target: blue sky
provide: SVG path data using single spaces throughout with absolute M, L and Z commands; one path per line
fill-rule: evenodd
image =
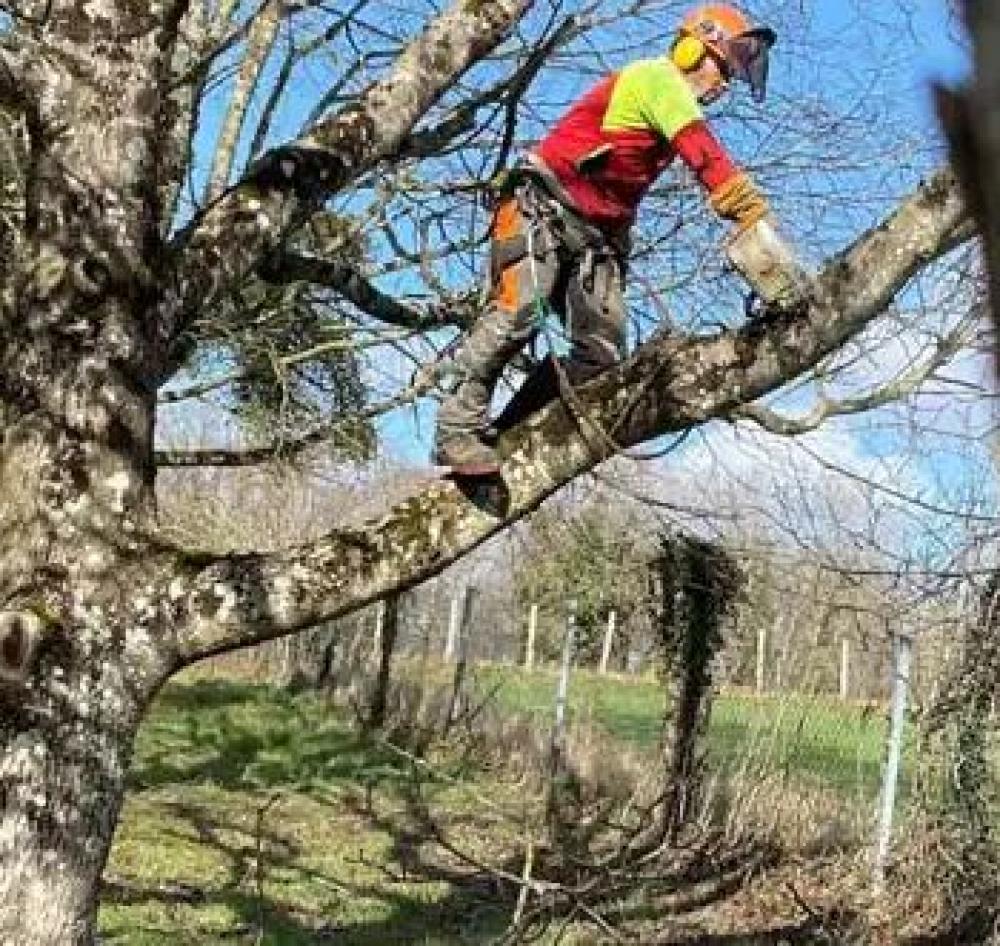
M 900 59 L 894 66 L 888 89 L 894 107 L 911 118 L 912 129 L 931 142 L 939 138 L 932 105 L 931 84 L 936 81 L 954 82 L 967 72 L 966 52 L 956 40 L 956 24 L 949 19 L 943 3 L 923 2 L 914 16 L 901 25 L 894 0 L 874 0 L 864 4 L 861 14 L 851 2 L 822 2 L 809 25 L 812 37 L 822 36 L 829 42 L 829 55 L 825 61 L 829 83 L 842 83 L 846 96 L 864 82 L 865 72 L 879 69 L 882 58 Z M 400 412 L 382 420 L 381 429 L 387 452 L 405 462 L 425 462 L 433 425 L 433 408 L 425 402 L 418 411 Z M 794 61 L 796 36 L 781 36 L 774 53 L 772 76 L 773 92 L 781 94 L 783 81 L 798 87 L 804 82 L 802 64 Z M 862 453 L 884 453 L 889 447 L 885 434 L 857 432 L 857 446 Z M 905 25 L 906 35 L 896 44 L 890 31 L 860 26 L 880 17 L 880 10 L 898 26 Z M 580 85 L 579 77 L 559 75 L 555 82 Z M 905 44 L 907 55 L 895 57 L 894 50 Z M 872 174 L 881 174 L 883 169 L 872 168 Z M 903 183 L 907 188 L 913 184 L 908 180 Z
M 871 26 L 873 18 L 891 20 L 900 28 L 896 0 L 821 0 L 807 18 L 812 41 L 822 36 L 824 48 L 822 75 L 809 75 L 808 64 L 796 59 L 797 38 L 790 29 L 779 39 L 772 76 L 774 94 L 818 80 L 845 88 L 845 95 L 863 86 L 867 73 L 877 70 L 882 59 L 894 61 L 891 83 L 886 90 L 898 112 L 911 116 L 911 126 L 929 141 L 938 137 L 930 103 L 930 83 L 934 80 L 954 80 L 965 71 L 965 54 L 953 38 L 954 26 L 948 19 L 943 4 L 929 0 L 919 3 L 919 10 L 905 25 L 905 36 L 899 37 L 890 30 Z M 382 420 L 380 429 L 387 454 L 406 462 L 425 463 L 433 426 L 433 406 L 425 401 L 418 408 L 399 411 Z M 297 80 L 291 91 L 289 107 L 275 127 L 282 137 L 297 134 L 302 118 L 323 86 L 326 70 L 319 66 Z M 209 102 L 201 129 L 199 153 L 205 155 L 221 118 L 222 94 Z M 564 68 L 538 80 L 539 84 L 554 83 L 583 90 L 589 79 Z M 876 453 L 885 449 L 885 443 L 872 435 L 858 434 L 860 448 Z M 796 13 L 792 4 L 778 4 L 776 15 L 794 21 Z M 616 36 L 610 29 L 601 35 L 607 40 Z M 905 46 L 905 55 L 897 54 Z

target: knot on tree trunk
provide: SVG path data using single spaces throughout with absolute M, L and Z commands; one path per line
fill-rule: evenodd
M 0 611 L 0 683 L 22 683 L 27 677 L 34 660 L 42 629 L 42 620 L 31 611 Z

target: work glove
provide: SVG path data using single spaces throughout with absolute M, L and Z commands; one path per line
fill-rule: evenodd
M 766 199 L 746 173 L 740 173 L 723 184 L 710 194 L 710 202 L 712 207 L 721 217 L 734 221 L 739 232 L 749 229 L 770 213 L 770 207 Z

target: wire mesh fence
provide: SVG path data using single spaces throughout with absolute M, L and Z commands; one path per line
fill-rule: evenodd
M 893 859 L 892 839 L 905 833 L 914 817 L 974 821 L 993 837 L 1000 826 L 1000 723 L 997 718 L 996 681 L 980 664 L 995 659 L 996 642 L 984 650 L 982 625 L 993 620 L 973 598 L 951 623 L 902 638 L 887 626 L 883 635 L 797 633 L 788 619 L 764 627 L 736 628 L 715 660 L 716 693 L 703 739 L 707 807 L 725 797 L 728 819 L 770 820 L 777 830 L 810 832 L 825 844 L 870 845 L 876 885 Z M 528 717 L 545 733 L 552 726 L 560 651 L 564 645 L 565 612 L 478 594 L 466 600 L 465 587 L 439 586 L 400 598 L 395 653 L 396 675 L 435 676 L 443 688 L 451 685 L 448 670 L 460 658 L 467 666 L 468 686 L 495 703 L 500 712 Z M 663 744 L 667 697 L 647 630 L 611 611 L 597 628 L 579 628 L 565 710 L 570 726 L 587 726 L 613 743 L 654 759 Z M 385 605 L 375 604 L 334 625 L 271 645 L 268 660 L 282 679 L 322 682 L 362 703 L 368 699 L 384 633 Z

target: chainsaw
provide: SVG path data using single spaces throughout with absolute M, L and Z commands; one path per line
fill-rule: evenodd
M 730 262 L 752 289 L 747 301 L 747 315 L 757 314 L 761 311 L 788 311 L 802 307 L 813 294 L 813 279 L 800 263 L 788 242 L 782 237 L 773 219 L 767 215 L 748 228 L 736 232 L 725 242 L 725 252 Z

